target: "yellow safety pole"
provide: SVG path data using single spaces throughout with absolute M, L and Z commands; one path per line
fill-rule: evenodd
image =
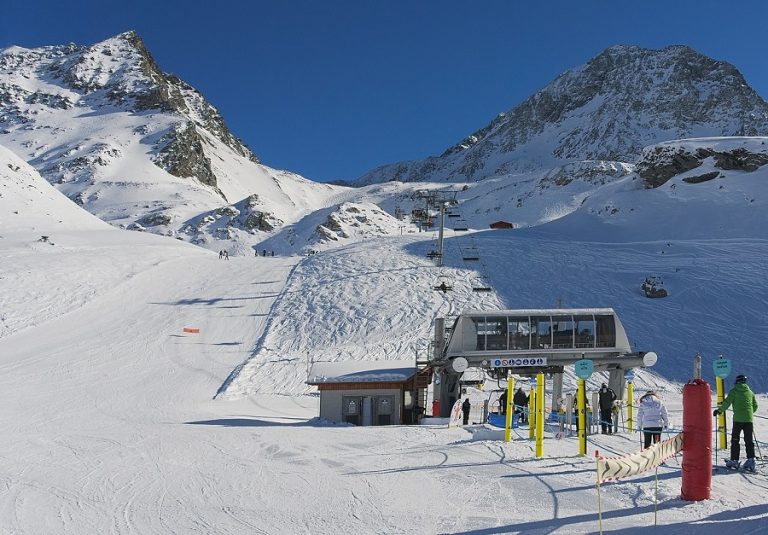
M 585 456 L 587 448 L 586 441 L 586 425 L 585 402 L 585 381 L 579 378 L 577 392 L 578 422 L 579 456 Z
M 544 394 L 545 386 L 543 373 L 539 372 L 537 375 L 536 392 L 536 441 L 535 445 L 536 449 L 536 458 L 543 458 L 544 423 L 545 422 L 544 411 Z
M 536 410 L 535 412 L 536 392 L 534 388 L 531 388 L 529 396 L 528 412 L 529 434 L 529 439 L 535 439 Z
M 727 449 L 725 413 L 721 412 L 718 416 L 717 421 L 717 429 L 719 437 L 719 449 Z M 724 380 L 720 377 L 716 377 L 716 387 L 718 408 L 723 403 L 724 399 Z
M 634 400 L 633 381 L 629 380 L 627 384 L 627 398 L 628 396 L 627 405 L 627 428 L 630 433 L 634 431 L 634 420 L 633 416 L 634 412 Z
M 510 376 L 508 379 L 507 389 L 506 408 L 505 429 L 504 442 L 511 442 L 511 433 L 513 413 L 513 401 L 514 379 Z

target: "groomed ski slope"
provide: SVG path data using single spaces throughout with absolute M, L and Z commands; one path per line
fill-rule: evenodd
M 62 238 L 45 257 L 34 247 L 15 246 L 15 265 L 23 266 L 31 280 L 50 280 L 70 256 L 86 267 L 108 256 L 115 271 L 123 268 L 124 278 L 96 269 L 57 288 L 54 296 L 24 301 L 26 289 L 5 282 L 15 268 L 3 266 L 2 292 L 13 297 L 5 313 L 13 318 L 30 308 L 58 307 L 59 313 L 38 322 L 33 319 L 0 340 L 0 425 L 5 431 L 0 453 L 0 533 L 477 533 L 584 533 L 597 531 L 593 459 L 577 457 L 575 439 L 547 440 L 544 460 L 533 460 L 533 444 L 526 439 L 503 445 L 500 433 L 477 426 L 452 430 L 440 426 L 368 428 L 325 425 L 317 420 L 317 397 L 296 394 L 302 380 L 275 372 L 256 377 L 266 393 L 244 394 L 239 400 L 212 399 L 232 372 L 256 350 L 252 363 L 293 330 L 300 352 L 315 338 L 319 347 L 345 347 L 348 355 L 397 356 L 407 345 L 394 328 L 413 320 L 406 294 L 416 298 L 424 281 L 434 279 L 435 269 L 424 267 L 423 256 L 409 255 L 431 245 L 412 238 L 362 244 L 305 259 L 294 257 L 217 259 L 216 255 L 156 237 L 130 237 L 148 244 L 124 244 L 118 231 L 102 242 L 92 237 L 87 246 Z M 715 476 L 712 500 L 695 504 L 679 501 L 680 471 L 674 460 L 660 472 L 660 521 L 665 533 L 759 532 L 768 526 L 765 476 L 730 473 Z M 653 476 L 647 475 L 603 487 L 604 528 L 610 533 L 638 532 L 653 523 Z M 472 292 L 460 286 L 472 273 L 456 270 L 456 294 L 443 295 L 430 289 L 421 315 L 450 309 L 449 299 L 474 299 Z M 595 438 L 588 447 L 607 454 L 636 450 L 638 434 Z M 655 379 L 671 406 L 673 426 L 681 426 L 677 388 Z M 377 349 L 376 332 L 393 332 L 391 352 Z M 350 349 L 369 334 L 348 316 L 368 325 L 373 341 L 366 349 Z M 412 325 L 414 339 L 427 333 L 429 318 Z M 333 310 L 336 322 L 350 329 L 326 333 Z M 326 263 L 338 270 L 335 283 L 321 267 Z M 760 419 L 757 437 L 768 436 L 768 427 Z M 201 328 L 196 336 L 181 333 L 184 326 Z M 760 415 L 767 415 L 768 401 L 762 396 Z M 391 264 L 400 266 L 395 273 L 382 269 Z M 304 363 L 299 359 L 295 372 L 303 373 Z
M 426 235 L 374 240 L 307 257 L 238 257 L 220 261 L 216 254 L 167 238 L 112 229 L 75 207 L 16 157 L 8 157 L 0 169 L 0 424 L 0 534 L 261 533 L 589 533 L 597 530 L 595 475 L 592 457 L 579 458 L 574 438 L 545 441 L 545 459 L 536 460 L 524 429 L 510 445 L 501 443 L 501 432 L 480 426 L 447 429 L 443 426 L 354 428 L 319 422 L 317 397 L 303 383 L 306 358 L 403 358 L 425 346 L 433 316 L 472 308 L 543 305 L 560 298 L 565 306 L 616 306 L 632 338 L 660 352 L 659 371 L 687 379 L 692 350 L 668 350 L 663 343 L 712 346 L 712 333 L 729 332 L 740 351 L 759 349 L 766 259 L 764 239 L 674 242 L 671 250 L 684 252 L 670 265 L 655 243 L 600 244 L 492 233 L 449 236 L 445 269 L 432 268 L 423 255 L 434 246 Z M 768 528 L 767 476 L 717 472 L 710 501 L 695 503 L 680 502 L 680 470 L 673 459 L 660 472 L 659 522 L 665 533 L 760 533 Z M 603 487 L 604 529 L 614 533 L 640 532 L 653 523 L 653 476 L 645 475 Z M 664 270 L 678 264 L 669 299 L 652 302 L 638 295 L 636 278 L 647 269 Z M 672 427 L 681 426 L 679 385 L 643 372 L 637 389 L 654 386 L 669 403 Z M 637 450 L 638 434 L 592 437 L 588 448 L 610 455 Z M 768 437 L 768 399 L 761 394 L 757 437 Z M 712 270 L 731 282 L 721 295 L 707 292 Z M 499 293 L 476 294 L 470 289 L 484 273 Z M 460 255 L 474 247 L 483 259 L 478 264 L 460 265 Z M 750 361 L 757 372 L 764 358 L 754 350 L 752 360 L 740 359 L 738 372 Z M 431 289 L 442 279 L 454 286 L 446 295 Z M 183 327 L 199 328 L 199 334 L 183 334 Z M 748 371 L 757 386 L 762 377 Z M 708 309 L 715 315 L 694 315 Z

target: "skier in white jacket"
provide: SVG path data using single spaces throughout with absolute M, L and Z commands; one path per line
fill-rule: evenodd
M 652 443 L 660 442 L 662 429 L 668 427 L 668 416 L 666 408 L 654 391 L 650 390 L 640 398 L 638 417 L 638 429 L 644 433 L 644 448 L 648 448 Z

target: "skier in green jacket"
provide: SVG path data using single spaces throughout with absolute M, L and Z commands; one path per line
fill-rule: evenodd
M 747 384 L 747 377 L 743 375 L 738 375 L 735 380 L 735 384 L 721 405 L 712 413 L 716 416 L 722 413 L 732 405 L 734 414 L 731 441 L 731 458 L 726 463 L 727 468 L 738 469 L 740 464 L 739 460 L 740 452 L 740 435 L 743 430 L 747 459 L 744 464 L 744 470 L 755 471 L 753 432 L 753 414 L 758 408 L 755 396 Z

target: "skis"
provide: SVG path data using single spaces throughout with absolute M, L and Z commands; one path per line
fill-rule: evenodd
M 736 472 L 747 473 L 759 473 L 756 466 L 752 463 L 751 465 L 745 462 L 744 465 L 738 461 L 725 460 L 725 468 L 730 471 Z

